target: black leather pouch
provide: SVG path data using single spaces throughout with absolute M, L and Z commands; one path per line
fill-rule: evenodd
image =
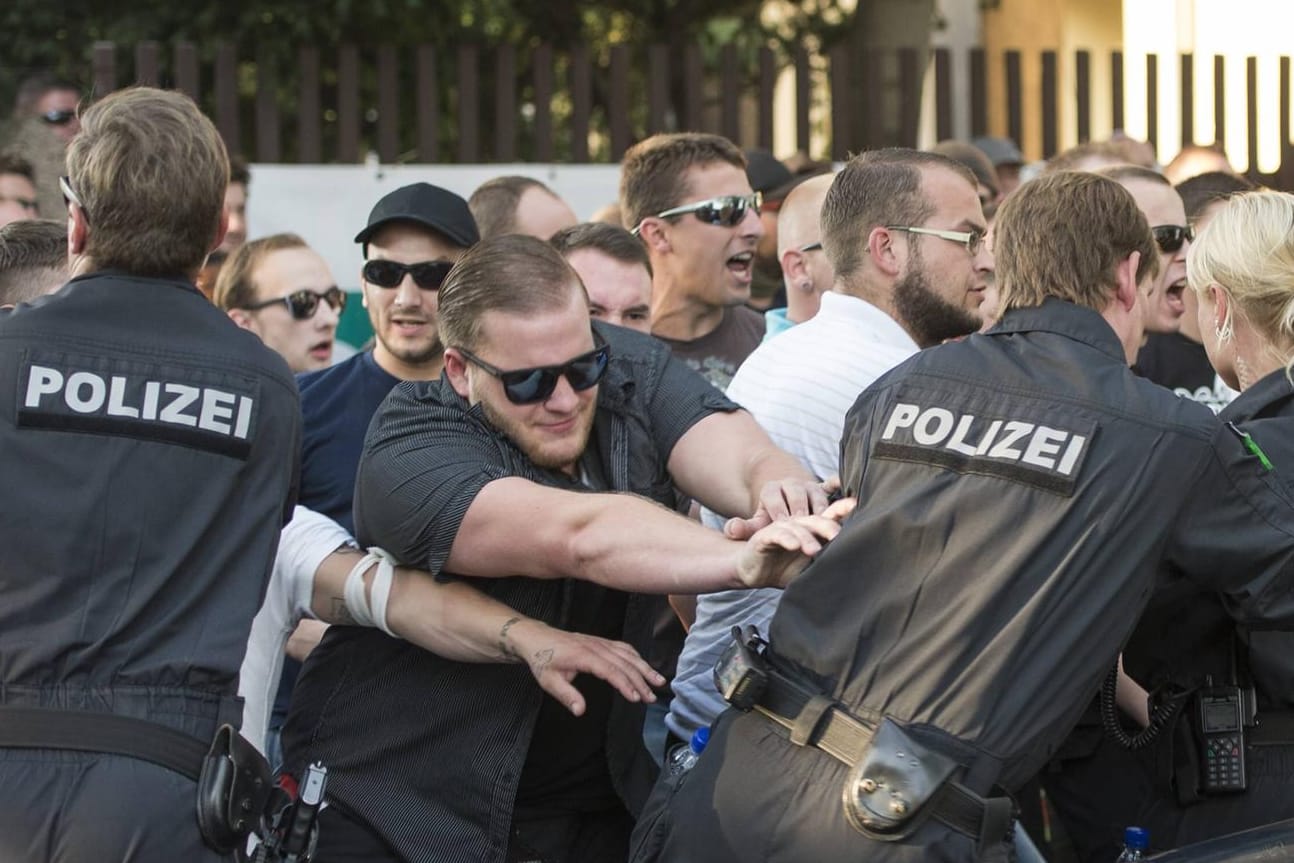
M 929 818 L 933 808 L 932 801 L 958 768 L 957 762 L 922 745 L 891 719 L 885 718 L 879 725 L 869 747 L 859 762 L 849 771 L 843 793 L 844 807 L 848 821 L 857 830 L 870 838 L 885 841 L 895 841 L 908 837 Z
M 273 788 L 272 775 L 264 757 L 230 725 L 226 724 L 218 729 L 203 763 L 197 789 L 197 817 L 204 842 L 216 852 L 228 854 L 244 845 L 249 834 L 258 827 Z

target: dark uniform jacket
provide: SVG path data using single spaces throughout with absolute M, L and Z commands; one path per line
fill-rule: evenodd
M 1039 308 L 1010 311 L 992 332 L 920 353 L 866 390 L 848 416 L 842 447 L 842 480 L 861 505 L 817 561 L 788 588 L 769 631 L 774 659 L 865 719 L 892 718 L 976 773 L 962 777 L 983 795 L 994 782 L 1012 790 L 1043 766 L 1113 662 L 1164 566 L 1224 594 L 1234 613 L 1245 619 L 1294 619 L 1294 595 L 1288 589 L 1294 551 L 1294 511 L 1288 497 L 1209 411 L 1131 374 L 1114 331 L 1096 312 L 1051 299 Z M 817 749 L 795 747 L 753 713 L 722 724 L 672 810 L 686 814 L 661 860 L 974 859 L 974 843 L 933 821 L 904 843 L 873 843 L 849 827 L 840 801 L 847 767 Z
M 334 626 L 311 656 L 296 689 L 284 740 L 288 766 L 319 758 L 329 766 L 329 796 L 357 814 L 409 861 L 502 861 L 507 850 L 519 780 L 544 695 L 523 664 L 459 664 L 373 630 Z M 441 576 L 459 525 L 476 494 L 492 480 L 516 475 L 549 486 L 575 487 L 567 475 L 538 469 L 511 441 L 489 424 L 479 406 L 470 407 L 444 379 L 399 384 L 373 418 L 354 494 L 358 537 L 364 545 L 380 545 L 404 562 Z M 592 438 L 581 465 L 594 488 L 633 492 L 667 504 L 674 499 L 666 464 L 674 444 L 698 419 L 737 407 L 671 355 L 657 339 L 594 323 L 611 348 L 610 365 L 599 386 Z M 632 811 L 644 800 L 655 772 L 641 741 L 642 709 L 615 696 L 606 732 L 607 767 L 617 792 Z M 526 615 L 563 627 L 570 612 L 572 582 L 521 578 L 471 579 L 473 585 Z M 650 633 L 652 618 L 643 596 L 629 594 L 621 638 L 640 647 Z M 518 531 L 544 530 L 542 524 L 516 525 Z
M 1136 814 L 1137 822 L 1147 825 L 1156 848 L 1174 847 L 1294 817 L 1294 693 L 1294 633 L 1269 629 L 1262 619 L 1238 627 L 1221 597 L 1169 572 L 1162 581 L 1124 651 L 1124 666 L 1133 677 L 1152 689 L 1164 685 L 1194 689 L 1210 678 L 1217 686 L 1252 683 L 1257 695 L 1257 722 L 1261 730 L 1248 729 L 1245 762 L 1248 789 L 1244 793 L 1197 797 L 1184 805 L 1178 798 L 1190 801 L 1195 794 L 1194 771 L 1181 772 L 1182 764 L 1199 765 L 1199 741 L 1191 734 L 1189 714 L 1178 718 L 1171 732 L 1162 733 L 1151 746 L 1135 755 L 1104 756 L 1104 774 L 1092 775 L 1093 782 L 1120 782 L 1130 761 L 1145 774 L 1141 784 L 1151 788 Z M 1254 383 L 1221 412 L 1220 419 L 1251 435 L 1272 465 L 1271 475 L 1294 491 L 1294 389 L 1282 368 Z M 1257 457 L 1247 462 L 1250 471 L 1268 473 Z M 1129 815 L 1110 812 L 1108 820 Z M 1187 701 L 1186 714 L 1195 705 Z
M 233 323 L 187 282 L 100 273 L 75 279 L 58 293 L 0 317 L 0 704 L 118 713 L 154 721 L 209 741 L 219 721 L 238 722 L 237 679 L 251 624 L 267 582 L 280 530 L 294 502 L 300 416 L 295 383 L 283 360 Z M 56 841 L 63 826 L 48 822 L 49 812 L 68 807 L 66 825 L 100 824 L 110 802 L 136 814 L 125 824 L 146 829 L 157 803 L 182 810 L 180 829 L 197 842 L 192 783 L 142 761 L 125 765 L 126 779 L 100 786 L 83 775 L 97 757 L 52 753 L 35 759 L 30 751 L 0 750 L 0 848 L 20 837 Z M 109 829 L 92 859 L 124 859 Z M 48 859 L 39 845 L 0 859 Z M 154 780 L 164 788 L 178 781 L 187 793 L 138 786 Z M 36 817 L 21 830 L 6 818 Z

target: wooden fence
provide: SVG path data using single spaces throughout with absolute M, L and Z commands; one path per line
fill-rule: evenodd
M 126 50 L 109 42 L 94 45 L 90 75 L 96 95 L 132 82 L 174 87 L 193 95 L 210 113 L 231 149 L 256 162 L 345 163 L 362 161 L 370 150 L 383 162 L 564 162 L 617 161 L 632 142 L 660 130 L 687 129 L 720 132 L 747 146 L 774 147 L 774 85 L 786 66 L 794 71 L 794 137 L 798 148 L 820 158 L 842 159 L 861 148 L 916 144 L 928 61 L 933 64 L 934 130 L 938 138 L 953 137 L 955 91 L 967 95 L 958 107 L 970 135 L 999 134 L 1024 142 L 1027 123 L 1042 134 L 1031 156 L 1046 158 L 1062 148 L 1062 119 L 1082 142 L 1095 130 L 1125 128 L 1125 57 L 1120 51 L 1099 56 L 1082 50 L 1063 59 L 1073 71 L 1073 91 L 1061 92 L 1058 52 L 1038 54 L 1039 84 L 1026 89 L 1023 54 L 1012 50 L 993 58 L 977 48 L 955 59 L 950 50 L 853 53 L 842 47 L 822 56 L 801 47 L 787 55 L 767 44 L 727 45 L 706 55 L 699 46 L 614 46 L 596 57 L 587 46 L 560 53 L 548 46 L 460 47 L 449 54 L 430 47 L 301 47 L 289 68 L 277 68 L 265 52 L 242 53 L 236 46 L 219 43 L 201 54 L 195 44 L 147 42 Z M 1258 174 L 1257 61 L 1249 57 L 1246 68 L 1247 161 L 1252 179 L 1294 189 L 1294 156 L 1290 152 L 1290 62 L 1279 60 L 1279 171 Z M 1226 144 L 1226 71 L 1223 58 L 1182 55 L 1168 60 L 1179 64 L 1178 106 L 1184 146 L 1197 123 L 1195 88 L 1201 74 L 1213 79 L 1213 141 Z M 1158 114 L 1164 99 L 1160 70 L 1164 57 L 1146 57 L 1146 110 L 1151 143 L 1157 144 Z M 990 98 L 999 106 L 997 127 L 990 128 Z M 1096 93 L 1096 80 L 1108 81 L 1109 92 Z M 812 153 L 814 139 L 828 142 Z

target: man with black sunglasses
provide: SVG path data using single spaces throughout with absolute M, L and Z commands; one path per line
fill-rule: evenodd
M 788 456 L 775 449 L 751 419 L 650 337 L 589 319 L 587 294 L 555 249 L 533 238 L 506 234 L 467 251 L 441 289 L 440 330 L 445 346 L 445 374 L 439 381 L 401 383 L 374 417 L 355 486 L 358 539 L 445 581 L 472 584 L 523 614 L 575 632 L 642 644 L 653 620 L 643 594 L 782 584 L 837 529 L 834 520 L 819 515 L 768 523 L 777 516 L 823 511 L 828 503 L 820 486 Z M 285 738 L 288 765 L 322 757 L 329 765 L 336 847 L 324 835 L 319 859 L 394 861 L 624 860 L 633 811 L 645 796 L 655 768 L 642 743 L 642 704 L 620 701 L 603 682 L 583 677 L 574 680 L 586 703 L 579 716 L 542 694 L 516 666 L 456 664 L 370 630 L 347 629 L 326 635 L 300 683 Z M 724 513 L 756 515 L 730 524 L 727 538 L 659 506 L 673 500 L 674 484 Z M 377 729 L 372 717 L 395 717 Z
M 347 296 L 336 284 L 325 260 L 296 234 L 276 234 L 241 245 L 222 266 L 216 282 L 213 300 L 236 324 L 257 334 L 267 345 L 283 356 L 294 374 L 326 369 L 332 362 L 334 335 Z
M 1163 175 L 1154 170 L 1133 165 L 1119 165 L 1102 169 L 1096 172 L 1116 181 L 1131 193 L 1151 227 L 1160 261 L 1160 273 L 1158 279 L 1148 287 L 1147 301 L 1143 309 L 1147 333 L 1174 333 L 1179 330 L 1185 309 L 1186 257 L 1194 231 L 1188 224 L 1181 196 Z
M 760 196 L 751 190 L 744 153 L 725 137 L 699 133 L 653 135 L 628 150 L 621 166 L 620 202 L 625 223 L 642 240 L 650 258 L 653 273 L 652 332 L 671 346 L 673 353 L 721 389 L 725 389 L 739 365 L 760 342 L 764 332 L 763 315 L 744 305 L 750 300 L 755 250 L 764 230 L 760 220 Z
M 401 380 L 435 380 L 443 368 L 443 353 L 436 328 L 437 293 L 441 282 L 458 257 L 479 238 L 465 199 L 447 190 L 421 182 L 390 191 L 374 205 L 365 228 L 356 235 L 365 259 L 360 272 L 361 296 L 375 334 L 373 346 L 339 363 L 298 376 L 304 422 L 300 502 L 302 506 L 329 518 L 353 536 L 352 501 L 355 475 L 369 421 L 387 394 Z M 308 621 L 290 644 L 270 722 L 267 744 L 272 762 L 277 757 L 277 736 L 287 716 L 291 693 L 302 661 L 322 635 L 322 626 Z M 286 297 L 282 306 L 272 303 L 265 311 L 283 317 L 293 309 Z M 303 311 L 313 298 L 303 297 L 297 308 Z

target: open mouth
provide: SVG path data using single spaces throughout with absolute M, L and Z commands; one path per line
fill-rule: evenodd
M 754 254 L 751 250 L 731 256 L 726 263 L 728 270 L 743 280 L 750 280 L 752 273 L 752 269 Z
M 1183 278 L 1170 284 L 1167 288 L 1165 294 L 1166 302 L 1169 308 L 1176 314 L 1181 315 L 1185 310 L 1183 295 L 1187 286 L 1186 279 Z
M 331 359 L 333 347 L 333 340 L 325 340 L 311 346 L 308 350 L 308 352 L 312 358 L 326 361 Z

